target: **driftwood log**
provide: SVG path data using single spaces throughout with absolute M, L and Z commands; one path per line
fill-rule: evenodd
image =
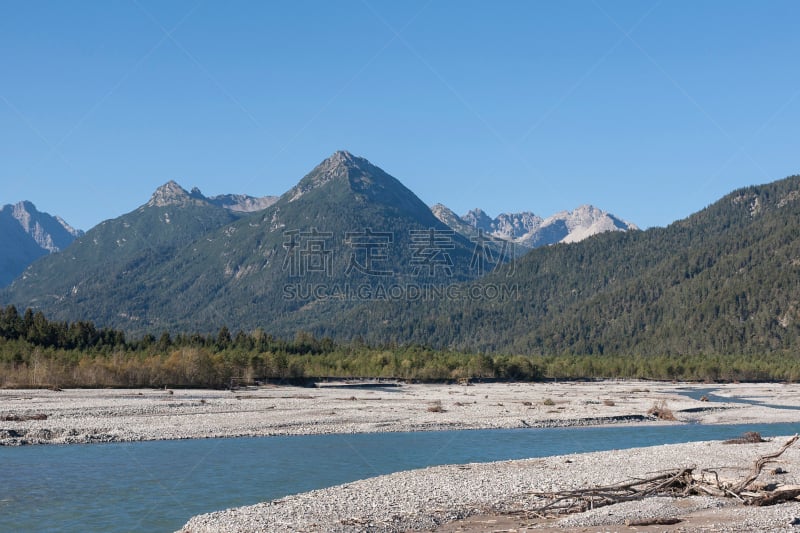
M 795 435 L 776 452 L 758 457 L 747 477 L 735 484 L 721 482 L 716 472 L 712 470 L 701 470 L 696 474 L 693 468 L 684 468 L 660 473 L 651 477 L 598 487 L 563 491 L 549 493 L 533 492 L 532 496 L 544 499 L 546 503 L 528 511 L 529 515 L 541 518 L 552 518 L 565 514 L 582 512 L 592 509 L 629 501 L 641 500 L 650 496 L 667 495 L 682 497 L 693 495 L 706 495 L 736 498 L 745 505 L 762 506 L 778 504 L 800 497 L 800 486 L 793 485 L 789 486 L 773 484 L 762 487 L 754 487 L 753 483 L 758 477 L 766 464 L 776 459 L 797 441 L 799 437 Z

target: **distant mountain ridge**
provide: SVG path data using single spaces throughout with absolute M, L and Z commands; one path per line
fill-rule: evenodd
M 277 320 L 291 325 L 294 311 L 311 308 L 317 316 L 335 317 L 341 309 L 354 305 L 356 299 L 380 297 L 379 291 L 391 285 L 396 290 L 433 284 L 440 286 L 477 277 L 472 260 L 474 244 L 435 218 L 426 204 L 398 180 L 365 159 L 340 150 L 324 160 L 266 209 L 250 212 L 232 208 L 228 198 L 206 198 L 198 189 L 188 191 L 172 180 L 158 188 L 147 202 L 129 213 L 95 226 L 63 253 L 34 263 L 0 297 L 21 307 L 39 308 L 55 319 L 66 320 L 81 317 L 131 332 L 157 332 L 167 329 L 214 331 L 224 322 L 239 328 L 273 327 Z M 502 259 L 491 256 L 482 267 L 489 269 Z M 347 292 L 352 287 L 361 291 L 354 295 Z
M 254 197 L 243 194 L 226 194 L 209 197 L 204 196 L 198 187 L 194 187 L 191 191 L 187 191 L 174 180 L 170 180 L 155 191 L 146 205 L 150 207 L 155 207 L 197 205 L 210 205 L 227 209 L 234 212 L 248 213 L 265 209 L 276 202 L 278 197 L 274 196 Z
M 12 205 L 8 204 L 0 207 L 0 287 L 7 285 L 30 264 L 39 257 L 62 250 L 71 244 L 75 238 L 81 236 L 83 232 L 75 229 L 66 222 L 62 218 L 38 211 L 34 204 L 28 201 L 22 201 Z
M 639 229 L 638 227 L 592 205 L 583 205 L 572 211 L 562 211 L 544 219 L 528 211 L 516 213 L 502 213 L 495 218 L 491 217 L 481 209 L 477 208 L 470 211 L 463 216 L 459 216 L 441 203 L 430 208 L 437 218 L 455 230 L 465 235 L 474 236 L 480 232 L 516 243 L 527 248 L 534 248 L 553 244 L 578 242 L 592 236 L 609 231 L 627 231 Z

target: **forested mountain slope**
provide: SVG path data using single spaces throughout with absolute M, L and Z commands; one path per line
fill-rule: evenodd
M 358 335 L 375 342 L 414 342 L 437 347 L 537 354 L 579 353 L 584 354 L 755 354 L 778 351 L 794 354 L 800 347 L 800 177 L 793 176 L 777 182 L 737 190 L 707 208 L 667 227 L 635 232 L 602 234 L 574 244 L 561 244 L 529 252 L 504 271 L 494 273 L 474 283 L 484 286 L 504 285 L 515 289 L 511 298 L 444 299 L 434 303 L 407 302 L 374 306 L 346 315 L 336 324 L 316 324 L 315 333 L 341 336 Z

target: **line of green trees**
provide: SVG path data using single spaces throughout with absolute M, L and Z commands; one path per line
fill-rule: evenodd
M 261 331 L 233 333 L 225 326 L 214 335 L 164 333 L 159 337 L 148 335 L 131 341 L 120 331 L 95 327 L 91 322 L 49 322 L 42 313 L 27 310 L 21 314 L 12 306 L 0 308 L 0 387 L 205 387 L 220 388 L 265 380 L 299 380 L 329 377 L 394 378 L 407 380 L 442 381 L 465 379 L 493 379 L 515 381 L 612 378 L 705 381 L 800 381 L 800 361 L 776 354 L 758 357 L 726 355 L 642 356 L 618 355 L 554 355 L 479 354 L 412 346 L 369 346 L 360 341 L 340 345 L 329 339 L 317 339 L 306 333 L 298 333 L 293 340 L 278 339 Z

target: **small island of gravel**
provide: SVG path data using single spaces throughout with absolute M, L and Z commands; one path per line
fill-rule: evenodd
M 699 423 L 708 424 L 800 421 L 800 410 L 722 401 L 705 402 L 687 397 L 686 391 L 712 388 L 719 399 L 729 398 L 787 407 L 800 405 L 800 384 L 742 384 L 708 385 L 629 381 L 550 383 L 406 384 L 380 388 L 266 386 L 237 390 L 90 389 L 46 390 L 0 390 L 0 445 L 85 443 L 198 438 L 286 435 L 573 426 L 630 423 Z M 676 420 L 667 422 L 652 415 L 653 406 L 666 405 Z

